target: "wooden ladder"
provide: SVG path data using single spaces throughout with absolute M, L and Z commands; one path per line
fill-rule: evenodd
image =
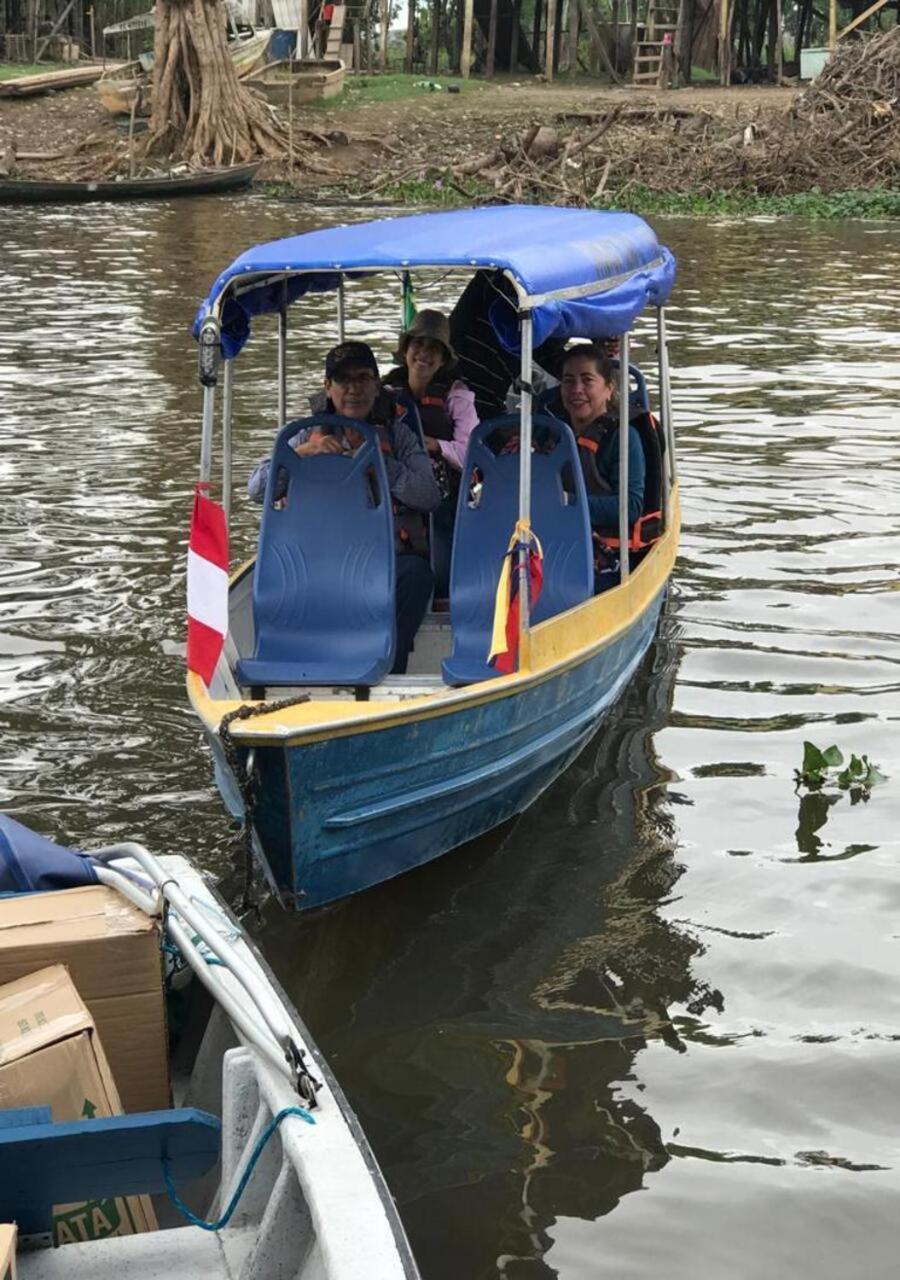
M 655 84 L 666 88 L 662 82 L 664 51 L 664 37 L 669 34 L 673 48 L 677 41 L 679 13 L 679 4 L 660 0 L 648 0 L 647 15 L 642 38 L 636 43 L 632 79 L 633 84 Z
M 335 4 L 334 6 L 326 41 L 325 55 L 326 59 L 340 59 L 345 12 L 345 4 Z

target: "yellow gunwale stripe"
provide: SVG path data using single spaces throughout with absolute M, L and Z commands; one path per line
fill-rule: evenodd
M 374 699 L 368 702 L 310 701 L 280 712 L 274 712 L 231 724 L 232 738 L 250 745 L 297 745 L 368 732 L 445 715 L 464 707 L 473 708 L 535 687 L 575 667 L 616 641 L 647 609 L 669 578 L 677 554 L 680 525 L 678 485 L 672 491 L 669 529 L 624 584 L 539 624 L 530 633 L 533 667 L 463 688 L 449 687 L 400 702 Z M 198 674 L 187 672 L 187 691 L 192 706 L 209 733 L 215 734 L 223 716 L 242 705 L 253 705 L 246 699 L 213 699 Z M 591 622 L 594 615 L 611 615 L 611 626 L 599 636 Z M 252 559 L 235 571 L 232 582 L 245 572 Z M 578 633 L 593 633 L 592 638 L 578 645 Z M 575 631 L 575 641 L 565 644 L 564 636 Z M 553 655 L 561 646 L 563 653 L 558 658 Z

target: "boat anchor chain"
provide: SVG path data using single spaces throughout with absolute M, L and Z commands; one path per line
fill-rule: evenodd
M 308 702 L 311 696 L 305 693 L 294 697 L 241 705 L 223 716 L 218 727 L 218 734 L 226 761 L 237 783 L 243 807 L 244 880 L 240 910 L 241 915 L 252 913 L 259 914 L 259 903 L 254 893 L 253 819 L 257 797 L 251 771 L 247 767 L 245 758 L 238 749 L 230 730 L 235 721 L 244 720 L 279 711 Z
M 291 1037 L 286 1037 L 283 1047 L 286 1059 L 291 1070 L 294 1087 L 299 1096 L 305 1100 L 310 1109 L 315 1109 L 318 1105 L 316 1096 L 317 1092 L 322 1086 L 322 1082 L 312 1075 L 305 1061 L 306 1056 L 304 1052 Z

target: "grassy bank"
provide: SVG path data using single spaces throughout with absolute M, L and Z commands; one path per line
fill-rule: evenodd
M 22 77 L 48 73 L 73 65 L 68 63 L 46 63 L 30 64 L 0 63 L 0 81 L 7 81 Z
M 349 75 L 345 78 L 344 87 L 340 95 L 326 101 L 316 103 L 317 111 L 331 112 L 365 107 L 378 104 L 389 104 L 407 99 L 429 99 L 437 92 L 463 93 L 467 95 L 475 94 L 482 90 L 484 82 L 444 76 L 434 77 L 400 73 L 387 73 L 376 75 Z
M 645 188 L 632 188 L 620 196 L 616 192 L 607 193 L 597 207 L 626 210 L 640 214 L 675 214 L 699 216 L 744 216 L 767 215 L 836 220 L 900 218 L 900 189 L 863 190 L 829 194 L 810 192 L 779 196 L 768 196 L 751 193 L 716 193 L 705 195 L 654 192 Z M 491 190 L 470 179 L 465 191 L 446 179 L 405 181 L 380 189 L 378 203 L 452 208 L 491 202 Z M 313 197 L 317 203 L 327 203 L 329 196 L 352 201 L 354 193 L 350 188 L 321 189 Z M 270 184 L 267 193 L 289 198 L 296 193 L 298 199 L 309 200 L 309 192 L 293 193 L 289 186 Z

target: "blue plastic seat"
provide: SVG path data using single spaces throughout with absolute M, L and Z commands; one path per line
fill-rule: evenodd
M 264 686 L 344 684 L 362 686 L 376 684 L 392 667 L 395 645 L 395 557 L 392 503 L 376 428 L 325 414 L 287 425 L 277 437 L 268 478 L 253 584 L 254 654 L 237 663 L 236 675 L 242 685 Z M 352 426 L 366 437 L 356 454 L 299 457 L 288 442 L 301 428 Z
M 518 515 L 519 453 L 496 454 L 485 441 L 497 430 L 518 433 L 519 415 L 507 415 L 479 424 L 470 437 L 457 511 L 450 582 L 450 607 L 453 642 L 452 654 L 442 663 L 445 682 L 456 685 L 492 678 L 498 673 L 488 663 L 496 593 L 501 567 Z M 586 492 L 575 439 L 569 426 L 547 415 L 536 414 L 532 427 L 537 441 L 555 442 L 551 451 L 532 453 L 531 525 L 543 548 L 543 587 L 531 621 L 544 621 L 590 598 L 593 592 L 593 556 Z M 477 506 L 471 505 L 470 490 L 474 471 L 481 475 L 481 496 Z
M 176 1187 L 200 1176 L 213 1167 L 219 1155 L 221 1121 L 207 1112 L 186 1109 L 127 1115 L 65 1123 L 52 1123 L 50 1106 L 0 1111 L 0 1221 L 16 1221 L 23 1235 L 50 1232 L 54 1205 L 131 1195 L 161 1193 L 165 1188 L 163 1160 Z

